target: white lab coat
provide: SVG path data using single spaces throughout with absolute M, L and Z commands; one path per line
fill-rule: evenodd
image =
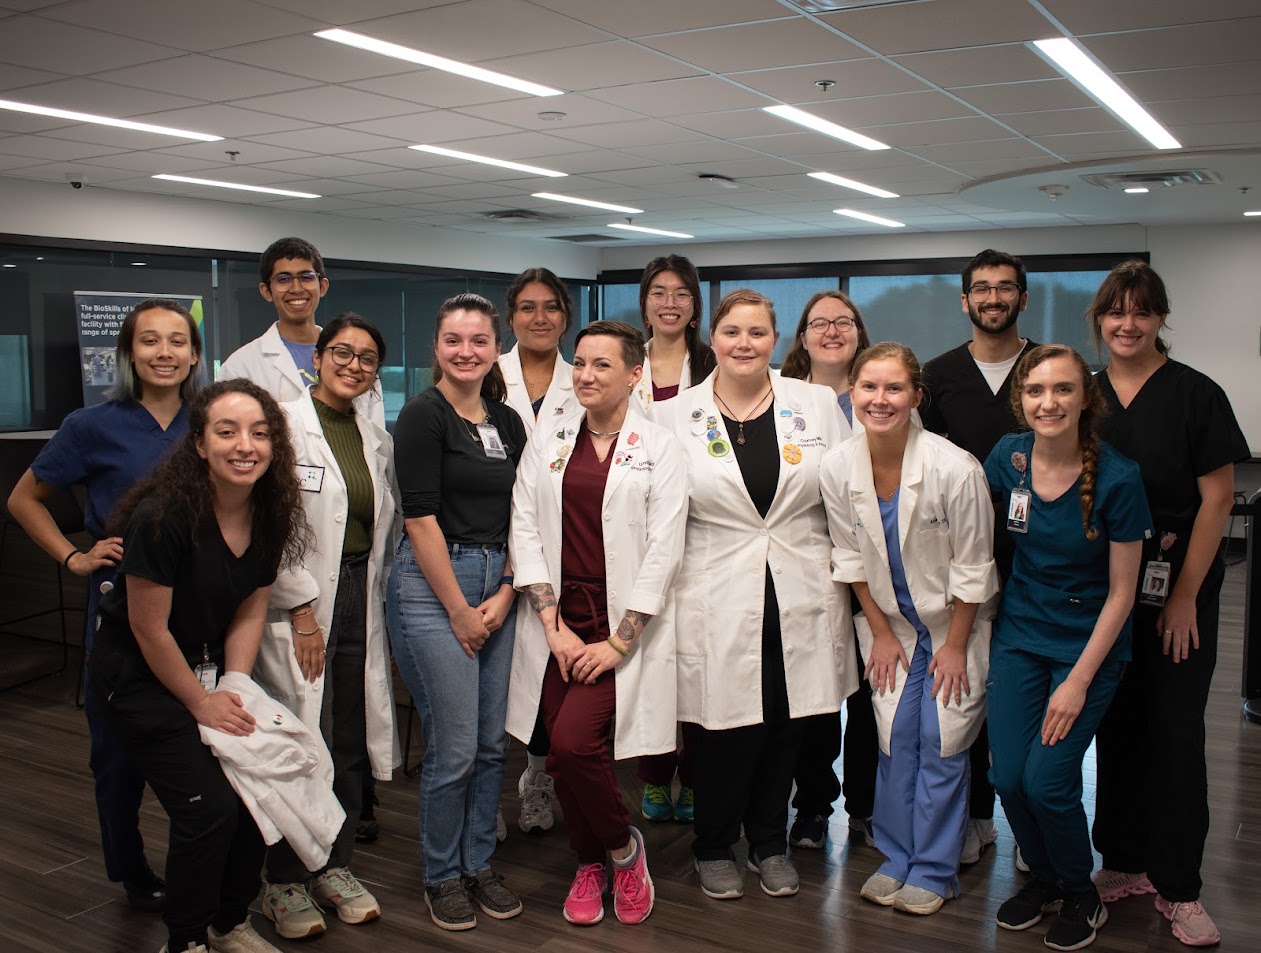
M 533 433 L 536 423 L 554 429 L 553 424 L 582 411 L 573 389 L 573 366 L 558 353 L 553 372 L 553 379 L 548 388 L 536 420 L 523 375 L 517 344 L 511 350 L 499 357 L 498 362 L 507 386 L 507 395 L 505 402 L 517 412 L 526 428 L 527 437 Z
M 646 341 L 646 352 L 642 375 L 640 380 L 634 389 L 632 405 L 637 406 L 644 414 L 648 414 L 653 401 L 651 362 L 652 338 Z M 679 396 L 690 387 L 690 352 L 685 350 L 679 381 Z
M 629 416 L 613 449 L 602 505 L 609 627 L 614 631 L 628 609 L 652 615 L 629 656 L 615 670 L 617 706 L 614 722 L 614 757 L 619 759 L 674 751 L 676 731 L 675 610 L 672 585 L 681 563 L 688 495 L 682 450 L 672 432 L 639 416 Z M 535 432 L 519 464 L 513 496 L 510 554 L 517 588 L 548 582 L 560 593 L 564 462 L 569 459 L 584 413 Z M 507 730 L 526 744 L 533 733 L 549 651 L 541 620 L 524 604 L 519 609 L 507 714 Z
M 944 692 L 937 700 L 943 759 L 967 750 L 976 738 L 985 714 L 985 681 L 988 669 L 990 635 L 999 586 L 993 554 L 993 509 L 987 480 L 978 462 L 968 452 L 912 423 L 904 453 L 898 512 L 900 546 L 908 584 L 918 616 L 929 631 L 934 653 L 946 642 L 955 600 L 981 604 L 967 647 L 967 671 L 971 694 L 946 706 Z M 916 648 L 917 632 L 899 611 L 874 481 L 867 433 L 862 432 L 828 453 L 822 464 L 821 480 L 832 540 L 833 578 L 839 582 L 865 581 L 910 660 Z M 893 722 L 907 675 L 899 669 L 896 690 L 872 694 L 881 747 L 887 755 Z M 854 620 L 863 657 L 868 658 L 872 643 L 871 626 L 861 612 Z
M 333 770 L 331 759 L 320 732 L 303 723 L 292 711 L 267 695 L 261 687 L 241 672 L 228 672 L 218 681 L 217 690 L 237 693 L 245 710 L 255 718 L 255 730 L 240 737 L 199 725 L 200 740 L 215 754 L 227 779 L 252 815 L 267 846 L 285 839 L 308 870 L 319 871 L 327 864 L 332 845 L 345 822 L 345 813 L 332 791 Z
M 315 621 L 323 629 L 327 645 L 337 590 L 348 502 L 345 483 L 309 394 L 282 405 L 289 422 L 299 473 L 307 477 L 301 494 L 305 512 L 314 532 L 304 567 L 281 571 L 272 587 L 266 627 L 253 674 L 273 697 L 290 707 L 312 730 L 319 730 L 325 677 L 322 673 L 313 683 L 305 680 L 295 657 L 289 610 L 314 598 Z M 384 616 L 385 587 L 401 525 L 391 438 L 382 428 L 356 415 L 374 491 L 373 546 L 367 569 L 367 628 L 365 686 L 367 748 L 373 777 L 386 782 L 401 761 L 396 728 L 388 641 Z
M 242 377 L 249 379 L 270 393 L 281 403 L 295 400 L 307 393 L 310 385 L 301 375 L 278 330 L 278 323 L 274 323 L 264 334 L 239 348 L 222 363 L 216 379 L 221 380 Z M 354 401 L 355 410 L 383 429 L 385 428 L 384 404 L 379 376 L 373 383 L 372 388 Z
M 653 413 L 683 444 L 690 496 L 683 565 L 676 587 L 678 718 L 717 730 L 762 723 L 761 674 L 761 638 L 766 566 L 772 571 L 780 611 L 784 664 L 791 718 L 834 712 L 857 687 L 848 587 L 832 580 L 826 522 L 818 481 L 818 466 L 825 452 L 848 436 L 848 427 L 831 389 L 772 374 L 776 434 L 781 450 L 776 496 L 765 520 L 759 515 L 746 490 L 734 450 L 713 395 L 714 374 L 679 398 L 655 405 Z M 712 416 L 731 451 L 721 458 L 710 455 L 705 421 Z M 788 464 L 782 454 L 785 444 L 794 444 L 802 454 L 798 464 Z M 804 421 L 804 429 L 787 430 L 796 419 Z

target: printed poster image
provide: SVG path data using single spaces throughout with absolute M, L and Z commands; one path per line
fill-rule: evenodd
M 120 382 L 116 363 L 116 342 L 123 320 L 133 307 L 151 298 L 173 299 L 189 309 L 205 339 L 203 302 L 201 296 L 163 293 L 100 292 L 76 291 L 74 295 L 82 377 L 84 407 L 92 406 L 108 399 L 111 391 Z

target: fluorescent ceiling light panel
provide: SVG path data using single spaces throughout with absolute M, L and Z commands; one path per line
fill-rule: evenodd
M 223 137 L 209 134 L 163 126 L 78 112 L 56 108 L 0 99 L 0 109 L 63 119 L 71 121 L 103 125 L 137 131 L 203 141 L 222 141 Z
M 558 202 L 567 203 L 599 209 L 630 214 L 642 214 L 644 210 L 636 208 L 576 197 L 546 192 L 532 193 L 532 197 Z
M 314 199 L 322 198 L 317 194 L 260 186 L 251 185 L 199 178 L 168 174 L 156 174 L 151 178 L 163 180 L 214 187 L 225 188 L 297 198 Z
M 1144 194 L 1149 193 L 1149 189 L 1145 187 L 1133 187 L 1124 189 L 1125 194 Z
M 1245 217 L 1261 217 L 1261 210 L 1256 211 L 1248 211 L 1243 213 Z
M 890 149 L 888 145 L 844 127 L 813 115 L 795 107 L 786 105 L 762 107 L 767 112 L 810 129 L 869 150 L 879 150 Z
M 460 151 L 432 145 L 413 145 L 408 147 L 413 150 L 474 162 L 547 177 L 567 177 L 567 173 L 510 161 Z
M 1073 39 L 1061 38 L 1033 41 L 1034 48 L 1084 91 L 1137 133 L 1158 149 L 1179 149 L 1182 145 L 1125 90 L 1110 73 L 1103 68 Z
M 892 228 L 896 228 L 905 227 L 905 223 L 873 215 L 859 211 L 848 209 L 836 209 L 833 213 Z
M 437 69 L 495 85 L 538 96 L 551 96 L 562 95 L 563 91 L 447 58 L 342 29 L 330 29 L 316 32 L 315 36 L 367 51 Z
M 822 172 L 812 172 L 807 174 L 813 178 L 843 187 L 866 193 L 880 198 L 898 198 L 899 194 L 830 173 Z
M 669 237 L 687 239 L 695 237 L 689 234 L 635 225 L 627 223 L 610 223 L 607 227 Z

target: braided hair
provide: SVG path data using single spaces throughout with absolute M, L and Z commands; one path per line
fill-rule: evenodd
M 1034 347 L 1019 361 L 1014 374 L 1011 389 L 1011 407 L 1018 426 L 1030 427 L 1024 414 L 1023 397 L 1025 384 L 1032 370 L 1047 360 L 1058 357 L 1067 357 L 1076 365 L 1082 382 L 1083 404 L 1078 424 L 1078 439 L 1082 460 L 1080 498 L 1083 531 L 1088 540 L 1093 541 L 1098 538 L 1098 529 L 1092 525 L 1100 451 L 1100 445 L 1097 434 L 1099 423 L 1108 411 L 1096 380 L 1084 358 L 1072 348 L 1062 345 L 1051 344 Z

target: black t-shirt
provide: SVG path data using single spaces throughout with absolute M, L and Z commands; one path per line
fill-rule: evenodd
M 735 436 L 741 431 L 738 421 L 724 415 L 723 419 L 749 496 L 760 515 L 764 520 L 775 498 L 779 475 L 779 447 L 774 428 L 774 406 L 773 402 L 763 414 L 745 421 L 743 428 L 745 443 L 740 445 Z
M 1175 577 L 1182 564 L 1201 499 L 1196 479 L 1223 467 L 1250 459 L 1250 450 L 1223 389 L 1203 373 L 1170 359 L 1150 376 L 1126 408 L 1121 405 L 1106 370 L 1096 376 L 1110 414 L 1101 423 L 1100 436 L 1121 453 L 1139 464 L 1155 530 L 1153 539 L 1145 545 L 1144 558 L 1153 558 L 1163 535 L 1171 533 L 1176 536 L 1166 554 L 1172 564 Z
M 202 661 L 203 651 L 223 670 L 223 650 L 228 628 L 242 602 L 259 589 L 273 584 L 277 570 L 280 550 L 255 536 L 240 558 L 225 543 L 212 509 L 198 525 L 185 510 L 163 511 L 150 499 L 138 505 L 124 536 L 124 553 L 114 589 L 103 596 L 100 605 L 101 623 L 92 652 L 140 656 L 140 650 L 129 624 L 127 602 L 128 576 L 137 576 L 173 590 L 168 628 L 191 667 Z
M 517 412 L 504 403 L 483 401 L 491 423 L 496 427 L 507 455 L 505 459 L 488 458 L 475 425 L 461 418 L 435 385 L 408 402 L 398 416 L 394 440 L 396 469 L 405 519 L 435 515 L 447 542 L 467 544 L 506 543 L 516 468 L 526 443 L 526 430 Z

